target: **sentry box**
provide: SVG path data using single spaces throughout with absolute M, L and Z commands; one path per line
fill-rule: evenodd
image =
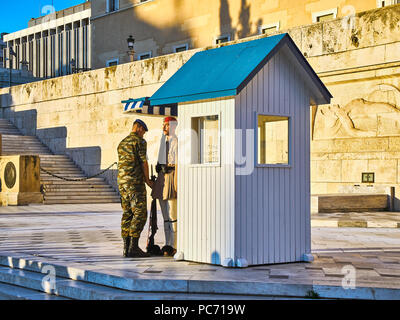
M 150 98 L 124 101 L 127 107 L 132 106 L 138 110 L 163 110 L 160 114 L 178 114 L 179 141 L 178 156 L 178 252 L 174 259 L 193 261 L 233 267 L 244 267 L 252 265 L 305 261 L 311 260 L 310 193 L 310 105 L 329 104 L 332 97 L 287 33 L 198 52 L 184 65 Z

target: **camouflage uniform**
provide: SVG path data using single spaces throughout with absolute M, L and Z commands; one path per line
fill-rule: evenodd
M 121 234 L 123 238 L 130 237 L 139 238 L 147 219 L 147 203 L 145 181 L 142 165 L 147 159 L 146 155 L 147 145 L 146 141 L 133 132 L 122 140 L 118 147 L 118 155 L 119 159 L 118 166 L 118 183 L 121 200 L 121 205 L 123 212 L 121 223 Z

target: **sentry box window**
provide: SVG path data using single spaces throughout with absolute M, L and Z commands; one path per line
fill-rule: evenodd
M 374 183 L 374 173 L 367 173 L 363 172 L 362 175 L 362 183 Z
M 257 123 L 258 123 L 257 141 L 258 145 L 258 164 L 280 164 L 287 165 L 289 162 L 289 118 L 282 116 L 258 115 Z
M 192 163 L 197 164 L 214 164 L 219 163 L 219 153 L 220 145 L 219 141 L 220 137 L 219 132 L 219 115 L 211 115 L 207 116 L 196 117 L 192 118 L 192 129 L 195 133 L 194 137 L 193 146 Z

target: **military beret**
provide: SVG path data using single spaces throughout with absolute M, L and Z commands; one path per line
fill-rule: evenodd
M 137 123 L 142 126 L 145 130 L 146 131 L 148 131 L 147 125 L 141 120 L 140 119 L 136 119 L 134 123 L 134 124 Z

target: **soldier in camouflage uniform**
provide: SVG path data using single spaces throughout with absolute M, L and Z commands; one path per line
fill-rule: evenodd
M 149 173 L 147 159 L 147 144 L 143 137 L 146 131 L 148 131 L 146 124 L 142 121 L 138 119 L 133 124 L 132 132 L 125 138 L 120 143 L 118 147 L 118 183 L 123 213 L 121 223 L 121 233 L 124 243 L 124 250 L 123 255 L 126 257 L 146 257 L 151 256 L 139 249 L 138 241 L 147 219 L 147 203 L 145 182 L 152 188 L 153 182 L 149 180 Z

